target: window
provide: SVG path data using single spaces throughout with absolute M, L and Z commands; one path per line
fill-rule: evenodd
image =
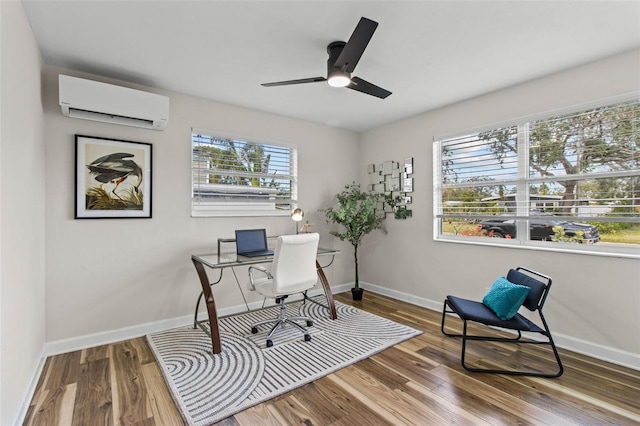
M 264 216 L 289 215 L 297 200 L 297 153 L 295 148 L 289 146 L 263 143 L 210 132 L 192 130 L 192 216 Z
M 640 103 L 637 99 L 568 114 L 558 115 L 437 140 L 434 145 L 434 181 L 436 185 L 434 204 L 435 239 L 495 244 L 506 244 L 588 251 L 637 254 L 640 247 Z

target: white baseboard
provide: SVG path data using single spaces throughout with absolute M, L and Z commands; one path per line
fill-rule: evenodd
M 147 323 L 115 330 L 45 343 L 44 357 L 111 343 L 141 336 L 151 333 L 192 324 L 193 317 L 189 315 L 176 318 Z M 640 355 L 597 344 L 566 335 L 554 333 L 554 340 L 558 346 L 570 350 L 602 360 L 635 369 L 640 371 Z M 361 287 L 372 292 L 440 312 L 442 308 L 442 301 L 431 300 L 366 282 L 362 282 Z M 238 305 L 218 310 L 219 316 L 225 316 L 245 311 L 246 305 Z M 340 284 L 332 287 L 332 292 L 336 294 L 350 290 L 354 283 Z M 249 303 L 250 309 L 261 308 L 262 301 Z M 321 290 L 314 290 L 311 295 L 322 294 Z M 207 314 L 201 313 L 201 318 Z
M 598 359 L 640 371 L 640 354 L 637 354 L 608 347 L 596 343 L 590 342 L 552 331 L 555 344 L 559 347 Z M 443 306 L 443 301 L 436 301 L 419 297 L 406 293 L 365 282 L 361 282 L 360 286 L 372 292 L 436 311 L 442 312 Z
M 361 281 L 360 286 L 375 293 L 393 298 L 402 301 L 437 311 L 442 311 L 443 302 L 439 301 L 438 302 L 428 299 L 419 297 L 414 295 L 383 287 L 373 284 Z
M 29 381 L 29 385 L 23 395 L 22 401 L 20 403 L 18 413 L 17 411 L 14 421 L 10 424 L 19 425 L 23 424 L 30 404 L 36 391 L 36 387 L 42 373 L 45 364 L 46 358 L 44 351 L 43 351 L 37 361 Z
M 59 340 L 46 343 L 44 349 L 44 358 L 50 356 L 107 344 L 142 336 L 152 333 L 193 324 L 193 315 L 188 315 L 179 317 L 146 323 L 124 328 L 66 339 Z M 245 312 L 247 307 L 244 304 L 218 309 L 218 316 L 222 317 L 238 313 Z M 262 307 L 262 301 L 249 303 L 249 309 L 258 309 Z M 206 318 L 206 312 L 201 304 L 200 309 L 199 319 L 202 320 Z M 323 294 L 321 289 L 309 291 L 309 296 L 313 296 Z M 343 291 L 340 286 L 332 287 L 332 292 L 338 292 Z M 293 295 L 290 300 L 294 301 L 301 299 L 301 295 Z M 273 301 L 267 301 L 266 306 L 273 305 Z
M 50 356 L 88 348 L 112 343 L 128 339 L 139 337 L 154 332 L 182 326 L 189 324 L 193 321 L 193 316 L 184 316 L 181 317 L 151 322 L 129 327 L 65 339 L 49 342 L 45 344 L 45 356 Z
M 333 295 L 338 294 L 344 292 L 351 291 L 349 290 L 353 287 L 354 283 L 346 283 L 344 284 L 337 285 L 331 287 L 332 293 Z
M 557 346 L 598 359 L 640 371 L 640 355 L 625 351 L 620 350 L 591 342 L 586 341 L 567 335 L 554 333 L 554 340 Z

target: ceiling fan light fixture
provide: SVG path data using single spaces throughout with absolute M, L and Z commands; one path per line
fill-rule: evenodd
M 351 76 L 374 33 L 377 27 L 378 23 L 362 16 L 348 42 L 340 41 L 331 42 L 327 47 L 327 78 L 321 77 L 316 77 L 267 83 L 261 85 L 266 87 L 292 85 L 321 82 L 326 81 L 331 87 L 343 87 L 382 99 L 386 98 L 393 93 L 355 76 Z
M 335 70 L 330 73 L 327 80 L 328 84 L 333 87 L 345 87 L 351 83 L 351 79 L 349 73 L 339 70 Z

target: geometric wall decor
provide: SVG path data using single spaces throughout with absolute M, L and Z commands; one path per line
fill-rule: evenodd
M 381 201 L 376 209 L 376 213 L 382 217 L 386 216 L 386 213 L 393 213 L 396 219 L 405 219 L 412 216 L 412 211 L 406 207 L 412 203 L 413 183 L 413 157 L 408 157 L 401 163 L 394 161 L 386 161 L 381 164 L 368 164 L 367 169 L 369 177 L 369 190 L 375 192 L 380 193 L 385 195 L 385 201 Z

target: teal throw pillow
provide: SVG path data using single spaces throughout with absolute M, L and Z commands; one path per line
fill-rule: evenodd
M 531 287 L 513 284 L 504 277 L 500 277 L 495 281 L 490 289 L 481 302 L 493 311 L 501 320 L 508 320 L 513 318 L 526 298 Z

